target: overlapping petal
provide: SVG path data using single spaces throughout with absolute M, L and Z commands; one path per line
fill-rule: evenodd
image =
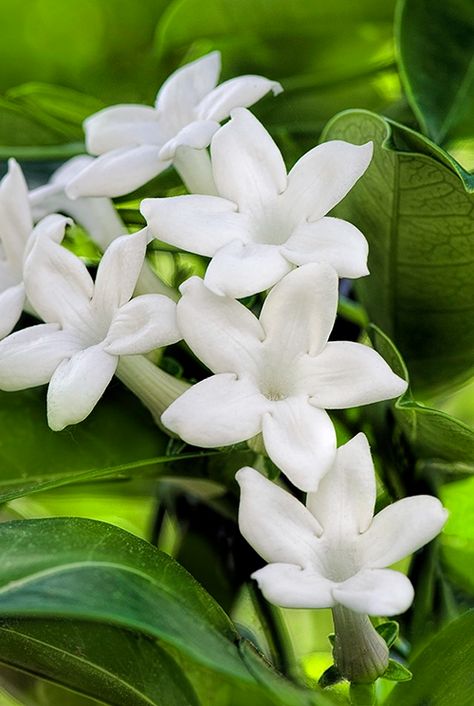
M 20 318 L 23 308 L 25 300 L 25 291 L 23 283 L 11 286 L 0 292 L 0 339 L 8 335 L 12 330 Z
M 20 280 L 21 277 L 21 267 L 25 245 L 33 229 L 33 225 L 28 198 L 28 189 L 21 169 L 14 159 L 10 159 L 8 163 L 8 174 L 0 181 L 0 240 L 3 253 L 10 265 L 17 273 Z
M 407 577 L 399 572 L 386 569 L 364 569 L 333 589 L 332 593 L 335 600 L 342 605 L 356 612 L 376 616 L 392 616 L 402 613 L 408 609 L 413 601 L 414 593 L 413 586 Z
M 276 563 L 268 565 L 252 574 L 252 578 L 257 581 L 260 589 L 268 601 L 282 607 L 291 608 L 329 608 L 334 606 L 336 602 L 332 594 L 333 582 L 311 569 L 303 569 L 292 564 Z
M 176 151 L 180 146 L 185 146 L 196 149 L 201 149 L 206 148 L 210 144 L 212 137 L 219 128 L 219 123 L 214 120 L 197 120 L 185 126 L 171 139 L 165 143 L 160 152 L 160 158 L 163 160 L 171 160 L 175 157 Z
M 183 125 L 193 117 L 195 108 L 199 103 L 217 84 L 221 68 L 220 52 L 214 51 L 176 70 L 164 83 L 158 92 L 155 105 L 161 116 Z
M 244 75 L 224 82 L 204 96 L 197 107 L 197 114 L 199 118 L 220 122 L 229 116 L 232 110 L 241 107 L 245 108 L 251 106 L 271 91 L 276 96 L 284 90 L 278 82 L 269 80 L 261 76 L 253 75 Z
M 101 155 L 107 152 L 121 148 L 149 144 L 161 145 L 163 141 L 160 131 L 157 111 L 151 107 L 140 105 L 116 105 L 102 110 L 87 118 L 84 122 L 84 128 L 86 136 L 86 146 L 89 153 L 95 155 Z

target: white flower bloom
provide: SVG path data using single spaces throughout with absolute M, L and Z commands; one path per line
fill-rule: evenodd
M 71 181 L 67 191 L 71 197 L 87 195 L 117 196 L 129 193 L 155 177 L 172 163 L 179 147 L 201 150 L 207 147 L 220 122 L 229 116 L 231 110 L 238 106 L 250 106 L 271 90 L 275 95 L 282 90 L 279 84 L 260 76 L 243 76 L 227 81 L 216 87 L 220 71 L 220 52 L 213 52 L 179 69 L 171 75 L 159 90 L 154 107 L 139 105 L 120 105 L 107 108 L 88 118 L 84 123 L 87 149 L 92 154 L 101 156 Z
M 268 455 L 297 486 L 305 490 L 316 490 L 320 479 L 332 464 L 337 449 L 334 427 L 325 409 L 337 409 L 366 404 L 400 395 L 407 387 L 406 382 L 397 376 L 372 348 L 352 342 L 327 342 L 336 316 L 338 296 L 338 280 L 335 271 L 328 265 L 308 264 L 290 273 L 271 290 L 263 306 L 259 321 L 242 303 L 216 295 L 197 277 L 190 278 L 181 287 L 182 297 L 177 306 L 178 325 L 184 339 L 197 356 L 215 375 L 196 384 L 173 403 L 163 415 L 161 422 L 187 442 L 205 447 L 218 447 L 248 440 L 261 432 Z
M 358 613 L 389 616 L 406 611 L 413 599 L 413 588 L 408 578 L 401 573 L 386 568 L 422 547 L 440 532 L 447 518 L 447 513 L 435 497 L 424 495 L 406 498 L 392 504 L 373 517 L 376 494 L 374 469 L 366 436 L 360 434 L 338 449 L 334 466 L 322 480 L 317 492 L 308 494 L 306 507 L 290 494 L 251 468 L 241 469 L 236 476 L 241 488 L 239 523 L 242 534 L 268 565 L 253 574 L 266 598 L 271 602 L 284 607 L 324 608 L 342 606 Z
M 341 277 L 359 277 L 368 274 L 367 263 L 368 245 L 362 233 L 353 225 L 343 220 L 325 215 L 347 194 L 369 165 L 372 154 L 372 143 L 358 146 L 342 141 L 333 141 L 322 144 L 311 150 L 298 161 L 288 175 L 281 153 L 261 123 L 246 109 L 235 109 L 230 121 L 215 134 L 211 146 L 212 168 L 218 196 L 192 195 L 143 200 L 141 210 L 155 236 L 180 248 L 212 258 L 205 277 L 206 285 L 217 293 L 239 298 L 268 289 L 295 267 L 310 262 L 330 263 Z
M 115 373 L 120 357 L 148 352 L 157 347 L 176 342 L 180 337 L 176 324 L 176 304 L 162 295 L 143 295 L 130 300 L 144 260 L 147 240 L 145 231 L 116 239 L 106 251 L 99 265 L 94 283 L 81 259 L 60 245 L 67 219 L 58 215 L 51 215 L 42 220 L 35 229 L 33 243 L 24 263 L 24 278 L 27 297 L 36 311 L 46 323 L 30 327 L 14 333 L 0 342 L 0 390 L 18 390 L 49 383 L 47 400 L 49 425 L 54 431 L 82 421 L 92 410 Z
M 86 154 L 71 159 L 55 171 L 48 183 L 33 190 L 29 194 L 29 199 L 35 222 L 53 213 L 62 213 L 73 218 L 77 223 L 83 226 L 97 245 L 104 249 L 117 237 L 124 234 L 127 229 L 114 207 L 111 199 L 87 197 L 72 199 L 65 194 L 65 186 L 95 160 Z

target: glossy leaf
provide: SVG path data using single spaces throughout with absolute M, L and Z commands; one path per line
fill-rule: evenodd
M 373 161 L 363 178 L 335 210 L 335 214 L 357 225 L 369 240 L 369 267 L 371 275 L 358 281 L 357 290 L 371 320 L 378 325 L 393 339 L 406 361 L 414 388 L 425 391 L 452 384 L 454 379 L 468 376 L 474 367 L 474 225 L 474 176 L 467 173 L 440 149 L 421 136 L 382 117 L 365 111 L 347 111 L 333 118 L 324 131 L 323 139 L 343 139 L 359 144 L 372 140 L 375 148 Z

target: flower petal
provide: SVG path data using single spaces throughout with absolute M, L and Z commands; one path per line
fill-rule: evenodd
M 432 496 L 420 495 L 402 499 L 388 506 L 375 516 L 370 526 L 360 539 L 360 544 L 366 565 L 375 568 L 386 567 L 402 559 L 416 551 L 437 536 L 446 522 L 448 514 L 438 499 Z
M 292 265 L 281 255 L 279 246 L 256 243 L 244 243 L 238 240 L 234 240 L 218 250 L 211 261 L 207 269 L 204 281 L 209 288 L 218 294 L 238 298 L 245 297 L 265 290 L 272 286 L 281 279 L 292 269 Z
M 127 194 L 142 186 L 167 168 L 170 163 L 159 159 L 160 146 L 142 145 L 137 147 L 116 149 L 97 158 L 79 174 L 70 181 L 66 189 L 67 196 L 73 199 L 85 196 L 115 197 Z
M 221 128 L 214 136 L 211 143 L 211 153 L 215 183 L 220 195 L 238 204 L 240 211 L 251 212 L 258 216 L 269 202 L 274 202 L 276 198 L 286 187 L 287 180 L 285 164 L 278 148 L 261 123 L 245 108 L 237 108 L 232 113 L 232 119 Z
M 197 107 L 197 116 L 205 120 L 212 120 L 220 122 L 229 116 L 232 110 L 239 107 L 248 108 L 258 101 L 270 91 L 276 96 L 284 90 L 279 83 L 257 75 L 244 75 L 224 82 L 211 91 L 202 99 Z
M 3 252 L 10 265 L 14 268 L 20 278 L 25 245 L 33 229 L 33 225 L 28 198 L 28 189 L 21 168 L 13 158 L 8 161 L 8 172 L 0 183 L 0 240 Z
M 405 612 L 410 606 L 414 597 L 414 589 L 409 579 L 399 572 L 386 569 L 364 569 L 332 590 L 333 597 L 337 602 L 353 611 L 373 616 L 392 616 Z
M 80 345 L 76 337 L 67 332 L 60 330 L 58 324 L 40 324 L 15 332 L 0 342 L 0 389 L 8 391 L 20 390 L 45 384 L 49 381 L 55 370 L 64 358 L 68 358 L 79 350 Z
M 407 388 L 407 383 L 394 373 L 380 355 L 370 347 L 353 342 L 337 341 L 328 343 L 316 357 L 307 357 L 301 362 L 302 370 L 301 375 L 305 377 L 306 390 L 311 392 L 310 402 L 318 407 L 328 409 L 339 409 L 372 403 L 400 396 Z
M 366 170 L 372 158 L 373 146 L 371 142 L 360 146 L 339 140 L 334 140 L 319 145 L 300 158 L 288 175 L 288 187 L 282 197 L 287 210 L 292 212 L 302 221 L 307 220 L 314 221 L 319 219 L 331 210 L 336 204 L 340 202 Z
M 183 66 L 170 75 L 159 90 L 156 100 L 156 106 L 160 112 L 160 117 L 165 117 L 183 125 L 192 119 L 195 107 L 217 84 L 221 68 L 221 61 L 220 52 L 215 51 Z
M 196 194 L 165 198 L 145 199 L 141 202 L 140 211 L 145 218 L 154 236 L 158 239 L 188 251 L 207 256 L 213 256 L 219 248 L 236 239 L 246 240 L 248 237 L 247 220 L 244 215 L 236 213 L 236 204 L 219 197 Z
M 104 350 L 114 355 L 125 355 L 147 353 L 156 348 L 175 343 L 181 339 L 176 320 L 176 304 L 172 300 L 165 296 L 157 294 L 149 294 L 137 297 L 133 299 L 118 310 L 113 320 L 104 345 Z
M 325 536 L 331 535 L 347 541 L 352 536 L 358 537 L 360 533 L 365 531 L 370 524 L 373 516 L 376 496 L 375 473 L 367 437 L 361 432 L 337 450 L 334 465 L 321 481 L 317 492 L 307 494 L 307 507 L 317 519 L 324 529 Z
M 177 307 L 178 326 L 186 342 L 201 361 L 215 373 L 247 373 L 255 377 L 261 360 L 263 331 L 256 317 L 243 305 L 231 298 L 218 296 L 209 290 L 199 277 L 191 277 L 180 288 L 182 295 Z
M 317 354 L 326 343 L 335 321 L 338 298 L 338 279 L 335 271 L 327 264 L 308 264 L 289 273 L 270 292 L 262 308 L 260 320 L 266 334 L 266 342 L 281 356 L 290 363 L 297 355 L 305 353 Z
M 304 567 L 314 563 L 315 547 L 322 530 L 319 524 L 303 504 L 290 494 L 252 468 L 246 467 L 238 471 L 236 479 L 241 489 L 239 512 L 239 528 L 242 535 L 262 558 L 267 562 L 279 562 L 295 564 Z
M 10 333 L 20 318 L 23 308 L 25 300 L 25 291 L 23 283 L 21 283 L 7 288 L 0 293 L 0 339 L 2 339 Z
M 188 443 L 208 448 L 224 446 L 248 440 L 260 432 L 262 416 L 268 408 L 268 401 L 258 392 L 253 384 L 247 379 L 238 379 L 232 374 L 219 374 L 201 381 L 188 390 L 169 407 L 162 416 L 162 423 Z
M 276 605 L 286 608 L 329 608 L 336 605 L 331 590 L 335 583 L 309 569 L 302 569 L 298 566 L 283 563 L 268 564 L 267 566 L 253 573 L 252 577 L 257 581 L 260 589 L 267 600 Z
M 113 150 L 141 145 L 157 145 L 161 146 L 162 142 L 158 121 L 158 113 L 154 108 L 147 106 L 129 104 L 131 105 L 118 105 L 106 108 L 87 118 L 84 122 L 84 128 L 86 139 L 86 147 L 88 152 L 93 155 L 101 155 Z
M 166 142 L 160 152 L 160 158 L 163 160 L 172 160 L 179 146 L 185 146 L 197 149 L 203 149 L 209 146 L 213 135 L 218 130 L 220 126 L 218 122 L 211 120 L 196 120 L 187 125 L 178 132 L 176 136 Z
M 370 274 L 367 267 L 368 245 L 362 233 L 353 225 L 343 220 L 330 217 L 325 217 L 311 223 L 307 222 L 299 226 L 282 248 L 282 252 L 289 261 L 297 265 L 302 265 L 312 262 L 324 262 L 330 264 L 336 271 L 339 277 L 357 278 Z
M 48 425 L 55 431 L 59 431 L 71 424 L 76 424 L 84 420 L 91 412 L 101 397 L 114 374 L 118 363 L 118 358 L 103 351 L 100 345 L 95 345 L 80 351 L 68 360 L 64 360 L 57 368 L 52 377 L 48 389 L 47 397 Z
M 315 492 L 322 477 L 326 474 L 333 464 L 336 452 L 336 437 L 333 425 L 328 415 L 322 410 L 318 410 L 310 405 L 305 398 L 299 397 L 273 402 L 269 413 L 264 415 L 262 430 L 266 450 L 270 458 L 297 487 L 308 492 Z

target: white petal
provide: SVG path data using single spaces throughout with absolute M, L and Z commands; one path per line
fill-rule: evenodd
M 21 269 L 25 245 L 33 229 L 33 225 L 28 198 L 28 189 L 21 169 L 14 159 L 10 159 L 8 163 L 8 172 L 0 183 L 0 240 L 3 252 L 10 265 L 14 267 L 19 277 L 21 276 Z
M 188 390 L 169 407 L 162 416 L 162 423 L 188 443 L 204 447 L 215 447 L 224 446 L 248 440 L 261 431 L 261 422 L 262 416 L 268 408 L 268 402 L 247 379 L 238 379 L 233 374 L 220 374 L 201 381 Z
M 252 577 L 257 581 L 260 589 L 267 600 L 276 605 L 286 608 L 330 608 L 336 604 L 331 591 L 334 583 L 310 569 L 302 569 L 298 566 L 280 563 L 269 565 L 253 573 Z
M 208 147 L 214 134 L 220 127 L 218 122 L 211 120 L 197 120 L 187 125 L 179 131 L 175 137 L 166 142 L 160 152 L 160 158 L 163 160 L 172 160 L 179 146 L 187 146 L 192 148 L 201 149 Z
M 160 240 L 185 250 L 207 256 L 213 256 L 219 248 L 236 239 L 248 239 L 247 220 L 245 216 L 236 212 L 236 204 L 219 197 L 196 194 L 165 198 L 145 199 L 141 203 L 140 211 L 145 218 L 154 236 Z
M 175 343 L 181 339 L 176 320 L 176 304 L 172 300 L 165 296 L 157 294 L 150 294 L 136 297 L 119 309 L 113 320 L 104 345 L 104 351 L 116 355 L 126 355 L 142 353 L 147 353 L 156 348 Z
M 290 361 L 298 354 L 306 353 L 317 354 L 326 343 L 335 321 L 338 298 L 338 279 L 336 273 L 330 266 L 322 264 L 309 264 L 293 271 L 285 277 L 272 289 L 267 297 L 262 309 L 260 320 L 266 334 L 266 341 L 280 356 L 284 355 L 286 360 Z
M 232 112 L 232 119 L 227 123 L 214 135 L 211 145 L 211 153 L 215 183 L 220 195 L 238 204 L 239 210 L 260 215 L 265 207 L 275 201 L 277 196 L 286 188 L 287 179 L 285 165 L 279 149 L 261 123 L 247 109 L 239 108 Z
M 70 181 L 66 189 L 66 194 L 73 199 L 83 196 L 90 196 L 115 197 L 127 194 L 142 186 L 167 168 L 170 163 L 160 160 L 159 155 L 160 147 L 151 145 L 144 145 L 137 147 L 116 149 L 97 158 L 77 176 Z
M 113 150 L 141 145 L 149 145 L 156 144 L 161 146 L 160 134 L 157 111 L 153 107 L 138 105 L 116 105 L 102 110 L 87 118 L 84 122 L 84 129 L 86 137 L 86 147 L 88 152 L 93 155 L 101 155 Z
M 439 534 L 447 519 L 448 514 L 436 497 L 425 495 L 419 495 L 402 499 L 388 506 L 375 516 L 370 526 L 361 538 L 360 542 L 365 562 L 368 566 L 376 568 L 389 566 L 411 554 L 426 544 Z
M 238 471 L 236 479 L 241 489 L 239 512 L 239 528 L 242 535 L 262 558 L 267 562 L 279 562 L 295 564 L 301 567 L 311 565 L 314 561 L 317 539 L 322 532 L 321 527 L 305 506 L 289 493 L 267 479 L 254 469 L 247 467 Z
M 332 590 L 333 597 L 340 604 L 356 612 L 362 613 L 373 616 L 392 616 L 405 612 L 410 606 L 414 597 L 413 586 L 407 577 L 399 572 L 385 569 L 364 569 Z
M 272 286 L 288 273 L 292 268 L 291 264 L 281 255 L 279 246 L 256 243 L 244 243 L 238 240 L 234 240 L 218 250 L 208 266 L 205 277 L 205 283 L 210 289 L 219 294 L 237 298 L 245 297 L 265 290 Z
M 112 242 L 104 253 L 98 268 L 96 277 L 92 303 L 96 311 L 101 313 L 110 325 L 111 318 L 119 307 L 123 306 L 132 296 L 143 265 L 146 251 L 147 239 L 146 228 L 133 234 L 121 236 Z
M 257 75 L 244 75 L 224 82 L 209 93 L 202 99 L 197 108 L 197 115 L 202 119 L 212 120 L 220 122 L 229 116 L 232 110 L 239 107 L 250 107 L 270 91 L 277 96 L 283 89 L 279 83 Z
M 119 359 L 103 351 L 100 346 L 92 346 L 75 354 L 70 360 L 64 360 L 57 368 L 51 379 L 48 389 L 47 397 L 48 425 L 55 431 L 60 431 L 69 425 L 81 422 L 89 415 L 101 397 L 114 374 Z
M 368 244 L 362 233 L 353 225 L 340 219 L 329 217 L 325 217 L 312 223 L 307 222 L 299 226 L 293 233 L 282 249 L 289 261 L 297 265 L 302 265 L 312 262 L 324 262 L 330 264 L 336 271 L 339 277 L 357 278 L 369 274 L 367 266 Z
M 283 198 L 287 210 L 299 215 L 301 221 L 308 220 L 313 221 L 319 219 L 340 202 L 366 170 L 372 158 L 373 146 L 371 142 L 358 146 L 339 140 L 335 140 L 321 144 L 304 155 L 295 165 L 288 175 L 288 187 Z
M 407 383 L 394 373 L 379 354 L 367 346 L 352 342 L 338 341 L 328 343 L 322 351 L 315 358 L 308 357 L 303 361 L 306 371 L 306 389 L 311 392 L 311 403 L 318 407 L 329 409 L 339 409 L 372 403 L 397 397 L 407 390 Z
M 330 535 L 347 540 L 366 530 L 372 520 L 376 496 L 375 473 L 367 438 L 363 433 L 359 434 L 337 450 L 334 465 L 321 481 L 317 492 L 307 494 L 307 507 L 318 520 L 324 529 L 325 536 Z
M 215 373 L 250 373 L 256 377 L 261 360 L 263 331 L 256 317 L 243 305 L 231 298 L 218 296 L 209 290 L 199 277 L 191 277 L 180 288 L 182 295 L 177 308 L 178 326 L 186 342 L 201 361 Z
M 329 417 L 323 410 L 319 410 L 309 405 L 306 399 L 302 398 L 290 398 L 272 403 L 271 411 L 264 417 L 262 430 L 266 450 L 270 458 L 297 487 L 308 492 L 316 491 L 321 479 L 331 467 L 334 461 L 336 450 L 336 438 L 333 425 Z
M 23 282 L 22 283 L 9 287 L 0 293 L 0 340 L 10 333 L 20 318 L 25 300 L 25 292 Z
M 55 370 L 62 360 L 71 356 L 79 350 L 79 344 L 76 338 L 67 332 L 60 330 L 57 324 L 41 324 L 15 332 L 0 342 L 0 389 L 10 391 L 19 390 L 42 385 L 48 382 Z
M 214 51 L 176 70 L 164 83 L 158 93 L 155 106 L 160 110 L 160 116 L 165 116 L 170 122 L 173 118 L 176 123 L 183 125 L 190 120 L 196 106 L 217 84 L 221 68 L 220 52 Z

